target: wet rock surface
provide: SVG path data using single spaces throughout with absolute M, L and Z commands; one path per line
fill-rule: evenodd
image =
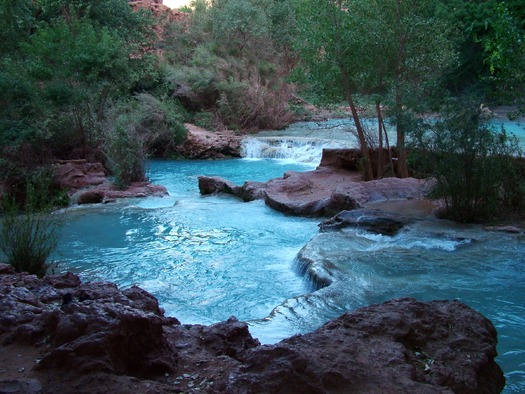
M 273 345 L 262 345 L 250 335 L 247 325 L 232 318 L 210 326 L 182 325 L 174 318 L 166 317 L 153 296 L 138 287 L 121 290 L 111 283 L 84 283 L 74 274 L 48 276 L 42 280 L 30 275 L 14 273 L 10 266 L 0 265 L 0 392 L 45 393 L 162 393 L 185 392 L 230 393 L 452 393 L 499 393 L 504 386 L 504 377 L 494 358 L 496 354 L 496 331 L 490 321 L 460 302 L 454 301 L 419 302 L 413 299 L 398 299 L 345 314 L 311 333 L 292 337 Z
M 319 225 L 321 231 L 334 231 L 349 227 L 360 229 L 377 234 L 386 235 L 395 235 L 403 228 L 412 222 L 412 219 L 395 214 L 383 212 L 379 210 L 361 209 L 350 211 L 342 211 L 330 219 L 323 222 Z

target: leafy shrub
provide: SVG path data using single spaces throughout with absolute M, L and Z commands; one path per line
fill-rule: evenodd
M 202 111 L 194 114 L 193 121 L 193 123 L 199 127 L 203 128 L 207 130 L 211 130 L 215 129 L 215 122 L 213 113 L 209 112 Z
M 151 155 L 158 157 L 168 156 L 176 153 L 177 146 L 184 141 L 187 131 L 183 124 L 185 113 L 172 98 L 158 98 L 146 93 L 137 94 L 132 100 L 123 101 L 114 106 L 107 120 L 104 150 L 107 164 L 115 177 L 115 182 L 118 187 L 125 188 L 131 183 L 146 180 L 145 171 L 146 156 Z
M 157 98 L 149 94 L 144 93 L 136 95 L 132 106 L 133 116 L 137 131 L 143 140 L 145 148 L 148 154 L 159 157 L 169 156 L 175 152 L 178 145 L 184 141 L 186 136 L 187 131 L 183 124 L 186 113 L 175 101 L 170 98 Z
M 189 20 L 181 24 L 179 29 L 172 27 L 163 47 L 167 64 L 164 68 L 166 80 L 170 83 L 174 97 L 178 98 L 189 111 L 196 113 L 196 121 L 202 121 L 200 113 L 209 113 L 215 127 L 226 126 L 234 129 L 247 130 L 282 128 L 292 120 L 292 113 L 288 107 L 292 86 L 287 80 L 293 56 L 289 52 L 289 36 L 293 28 L 292 8 L 288 3 L 274 0 L 222 0 L 210 2 L 199 0 L 192 3 L 193 11 Z
M 110 170 L 114 176 L 114 183 L 119 189 L 124 189 L 134 182 L 146 181 L 145 169 L 146 161 L 146 154 L 143 140 L 138 132 L 133 119 L 124 114 L 119 116 L 113 126 L 107 133 L 105 147 L 106 161 Z
M 456 103 L 443 110 L 443 118 L 433 125 L 430 132 L 420 138 L 419 148 L 424 147 L 425 156 L 419 156 L 425 163 L 427 169 L 436 179 L 435 196 L 444 198 L 447 208 L 447 213 L 450 218 L 462 222 L 469 222 L 490 219 L 503 208 L 522 206 L 524 200 L 523 177 L 519 175 L 519 161 L 517 157 L 521 154 L 515 139 L 505 133 L 505 129 L 497 130 L 488 123 L 488 119 L 479 106 L 462 105 Z

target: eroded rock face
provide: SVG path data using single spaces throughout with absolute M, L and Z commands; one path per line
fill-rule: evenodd
M 60 160 L 55 163 L 55 184 L 60 188 L 64 190 L 78 190 L 82 188 L 99 185 L 106 182 L 107 171 L 101 163 L 90 163 L 85 160 Z
M 137 286 L 121 291 L 111 283 L 84 283 L 74 274 L 49 276 L 42 280 L 28 274 L 15 274 L 10 267 L 0 264 L 0 390 L 18 389 L 30 393 L 98 392 L 139 393 L 201 392 L 216 393 L 345 393 L 349 392 L 368 393 L 499 393 L 504 385 L 503 373 L 494 361 L 496 354 L 496 330 L 485 317 L 457 301 L 419 302 L 413 299 L 398 299 L 345 314 L 311 333 L 292 337 L 273 345 L 262 345 L 250 335 L 247 325 L 234 318 L 209 326 L 180 324 L 176 319 L 165 317 L 155 298 Z
M 328 323 L 313 333 L 290 338 L 272 346 L 264 346 L 251 349 L 247 354 L 243 365 L 230 375 L 226 388 L 227 392 L 237 393 L 244 392 L 242 388 L 251 387 L 252 392 L 333 393 L 353 392 L 358 393 L 478 393 L 499 392 L 504 387 L 504 379 L 499 368 L 490 367 L 495 356 L 496 332 L 491 323 L 481 315 L 457 301 L 435 301 L 424 303 L 411 299 L 400 299 L 360 309 L 352 313 L 348 313 Z M 475 332 L 471 332 L 471 323 L 477 327 Z
M 241 137 L 228 130 L 212 132 L 190 124 L 184 124 L 188 131 L 186 141 L 178 148 L 178 152 L 183 156 L 189 159 L 219 159 L 227 157 L 240 157 Z

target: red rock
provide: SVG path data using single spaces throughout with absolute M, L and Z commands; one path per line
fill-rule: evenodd
M 101 184 L 107 181 L 106 176 L 107 172 L 101 163 L 89 163 L 84 160 L 61 160 L 55 162 L 55 184 L 59 187 L 65 190 L 76 190 L 87 187 Z
M 223 179 L 219 177 L 215 177 L 199 176 L 198 179 L 199 190 L 202 195 L 206 195 L 223 193 L 230 194 L 235 194 L 235 191 L 238 187 L 231 182 Z
M 190 124 L 184 124 L 188 130 L 186 141 L 180 147 L 178 151 L 183 156 L 190 159 L 219 159 L 227 157 L 240 157 L 241 137 L 228 130 L 212 132 Z
M 273 345 L 261 345 L 249 333 L 247 324 L 233 318 L 209 326 L 180 324 L 175 318 L 165 318 L 155 298 L 140 288 L 134 287 L 123 291 L 110 283 L 81 283 L 74 274 L 56 275 L 42 280 L 27 274 L 14 274 L 0 263 L 0 359 L 6 367 L 0 371 L 0 389 L 25 388 L 31 392 L 59 393 L 74 392 L 162 393 L 199 391 L 213 393 L 341 393 L 346 392 L 389 393 L 499 393 L 506 384 L 501 370 L 495 362 L 497 334 L 489 320 L 458 301 L 419 302 L 413 299 L 398 299 L 345 314 L 311 333 L 295 336 Z M 18 365 L 20 353 L 37 358 L 38 363 L 21 374 Z
M 131 184 L 126 190 L 120 190 L 114 185 L 109 183 L 105 183 L 92 188 L 80 190 L 74 194 L 73 194 L 71 199 L 78 204 L 82 204 L 103 203 L 112 202 L 117 199 L 122 198 L 141 198 L 151 196 L 164 196 L 168 195 L 167 189 L 164 186 L 151 184 L 147 182 L 137 182 Z

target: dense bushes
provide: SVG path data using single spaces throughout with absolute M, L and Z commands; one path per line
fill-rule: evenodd
M 291 9 L 274 0 L 255 1 L 235 0 L 220 0 L 210 5 L 203 1 L 196 1 L 187 28 L 183 29 L 174 25 L 163 44 L 166 62 L 165 74 L 174 94 L 198 120 L 201 113 L 207 113 L 207 119 L 213 121 L 216 127 L 224 126 L 239 130 L 250 130 L 280 128 L 288 124 L 291 119 L 288 103 L 293 87 L 287 81 L 290 58 L 284 41 L 286 27 L 293 19 L 290 14 Z
M 186 134 L 186 130 L 182 123 L 183 119 L 173 102 L 156 98 L 146 93 L 137 95 L 132 99 L 123 102 L 113 108 L 105 125 L 106 135 L 103 149 L 107 163 L 115 178 L 115 182 L 118 187 L 124 188 L 133 182 L 138 182 L 146 180 L 145 173 L 146 159 L 148 155 L 161 156 L 169 156 L 175 153 L 177 145 L 183 141 Z
M 519 158 L 520 152 L 516 140 L 507 134 L 504 129 L 498 130 L 491 126 L 486 113 L 478 106 L 469 106 L 464 103 L 453 103 L 442 110 L 442 118 L 436 122 L 431 124 L 425 133 L 420 135 L 415 142 L 416 147 L 415 151 L 419 159 L 419 169 L 435 177 L 437 183 L 434 191 L 435 197 L 443 198 L 446 204 L 448 217 L 461 222 L 483 221 L 492 218 L 506 209 L 519 210 L 525 202 L 525 183 L 523 177 L 523 164 Z

